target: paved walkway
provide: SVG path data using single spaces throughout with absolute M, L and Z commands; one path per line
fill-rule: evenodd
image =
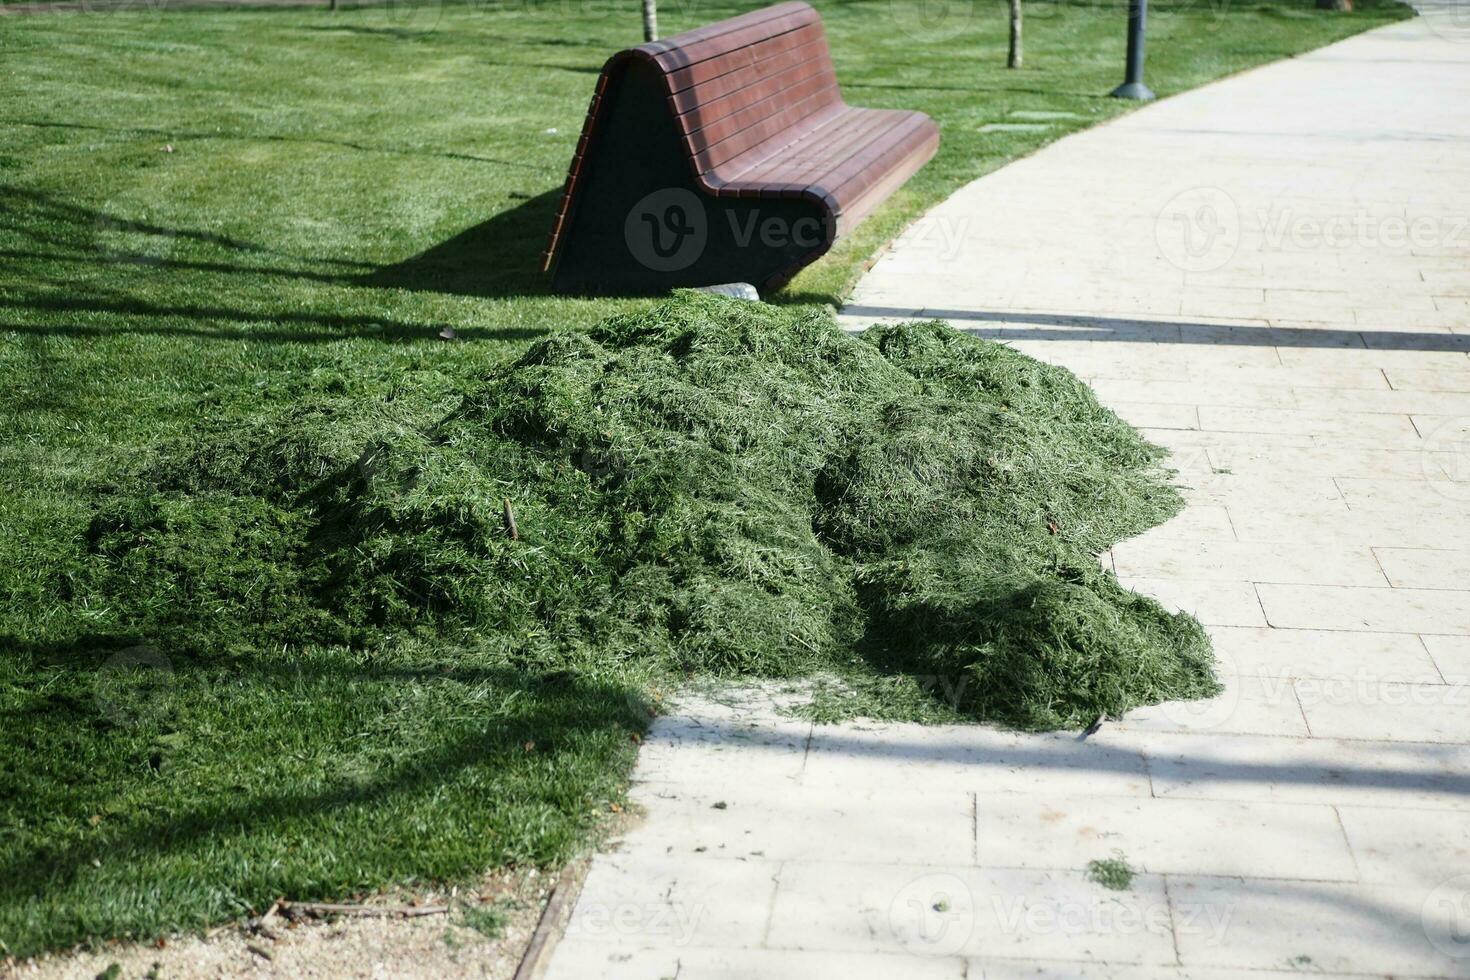
M 1470 22 L 1435 34 L 1421 21 L 1396 26 L 1168 100 L 1069 139 L 968 186 L 932 213 L 867 275 L 848 312 L 852 324 L 924 313 L 1008 342 L 1087 377 L 1105 401 L 1174 452 L 1191 504 L 1181 517 L 1105 555 L 1126 584 L 1196 613 L 1212 630 L 1229 686 L 1219 701 L 1142 710 L 1086 739 L 896 725 L 813 726 L 782 718 L 755 692 L 742 704 L 691 703 L 658 723 L 641 756 L 634 795 L 649 816 L 614 852 L 598 857 L 550 971 L 554 978 L 624 977 L 941 978 L 1080 977 L 1269 977 L 1292 973 L 1470 977 Z M 1087 880 L 1087 862 L 1117 854 L 1141 872 L 1123 892 Z

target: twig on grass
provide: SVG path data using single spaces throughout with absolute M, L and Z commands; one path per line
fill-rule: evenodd
M 246 927 L 250 932 L 274 941 L 278 938 L 275 932 L 269 928 L 270 921 L 280 909 L 282 903 L 277 899 L 262 916 L 248 923 Z
M 412 906 L 384 907 L 356 904 L 334 903 L 282 902 L 283 909 L 310 915 L 344 915 L 411 918 L 442 914 L 446 914 L 449 910 L 448 906 Z
M 510 500 L 508 497 L 503 497 L 503 519 L 506 531 L 511 540 L 519 540 L 518 530 Z

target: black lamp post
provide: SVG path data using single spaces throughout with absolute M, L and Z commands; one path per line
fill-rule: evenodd
M 1125 82 L 1110 93 L 1114 97 L 1143 101 L 1153 100 L 1156 96 L 1143 81 L 1143 75 L 1147 0 L 1129 0 L 1127 59 Z

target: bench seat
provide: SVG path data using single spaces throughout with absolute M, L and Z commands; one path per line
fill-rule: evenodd
M 920 113 L 901 110 L 877 110 L 842 106 L 813 129 L 787 133 L 795 138 L 777 150 L 742 156 L 701 176 L 713 194 L 743 197 L 812 195 L 821 199 L 837 219 L 837 235 L 845 234 L 932 156 L 938 137 L 932 120 Z
M 855 108 L 843 102 L 818 14 L 804 2 L 783 3 L 616 54 L 603 69 L 571 167 L 545 258 L 558 289 L 638 292 L 742 280 L 771 290 L 829 249 L 934 155 L 938 145 L 938 127 L 920 112 Z

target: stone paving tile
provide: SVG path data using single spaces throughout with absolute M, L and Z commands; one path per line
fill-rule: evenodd
M 1277 349 L 1268 347 L 1191 345 L 1180 343 L 1118 343 L 1049 339 L 1013 342 L 1012 346 L 1038 359 L 1060 364 L 1081 375 L 1114 376 L 1123 371 L 1137 372 L 1125 376 L 1186 377 L 1197 371 L 1248 368 L 1276 368 L 1282 364 Z M 929 315 L 948 320 L 959 330 L 971 325 L 963 315 L 942 315 L 965 311 L 928 310 Z M 1363 367 L 1359 364 L 1344 363 L 1320 365 L 1324 367 Z M 1138 365 L 1151 361 L 1146 375 Z
M 1306 450 L 1319 447 L 1318 439 L 1311 435 L 1280 433 L 1245 433 L 1214 431 L 1153 430 L 1145 428 L 1141 431 L 1151 442 L 1174 451 L 1176 455 L 1190 449 L 1223 450 L 1245 450 L 1255 448 L 1269 448 L 1282 452 L 1298 449 Z
M 792 786 L 775 790 L 738 784 L 675 790 L 662 782 L 636 785 L 630 797 L 634 803 L 659 813 L 658 825 L 637 828 L 623 840 L 622 853 L 656 857 L 702 855 L 705 859 L 808 860 L 968 864 L 974 857 L 972 794 L 956 790 L 895 798 L 892 793 Z
M 1144 967 L 1139 965 L 1077 961 L 1054 961 L 975 959 L 970 962 L 969 980 L 1300 980 L 1302 972 L 1294 970 L 1271 971 L 1226 969 L 1209 967 Z M 1360 980 L 1365 974 L 1326 973 L 1314 971 L 1309 975 L 1315 980 Z
M 1465 450 L 1463 444 L 1470 439 L 1470 415 L 1439 415 L 1414 413 L 1410 418 L 1425 440 L 1439 448 L 1444 449 L 1446 444 L 1463 457 Z
M 1265 290 L 1259 288 L 1237 287 L 1192 287 L 1179 310 L 1185 315 L 1198 314 L 1265 318 L 1269 311 L 1265 297 Z
M 1333 738 L 1364 738 L 1390 741 L 1470 743 L 1470 684 L 1425 684 L 1377 683 L 1352 679 L 1303 679 L 1295 682 L 1296 697 L 1313 736 Z
M 1128 540 L 1114 547 L 1115 568 L 1121 578 L 1181 578 L 1228 582 L 1242 581 L 1377 586 L 1388 584 L 1372 550 L 1366 546 L 1306 550 L 1294 545 L 1230 541 L 1150 541 L 1142 546 Z
M 1467 962 L 1437 947 L 1430 935 L 1453 928 L 1438 909 L 1425 912 L 1431 896 L 1425 889 L 1394 886 L 1211 877 L 1169 877 L 1169 894 L 1176 912 L 1176 935 L 1181 962 L 1185 965 L 1387 974 L 1404 977 L 1466 976 Z M 1200 918 L 1192 927 L 1183 921 L 1191 912 Z M 1212 927 L 1222 919 L 1226 924 L 1222 930 Z M 1423 924 L 1428 915 L 1431 929 Z
M 1338 631 L 1224 627 L 1213 627 L 1209 631 L 1221 672 L 1228 676 L 1250 676 L 1287 679 L 1306 678 L 1355 681 L 1433 684 L 1446 681 L 1421 639 L 1414 634 L 1356 633 Z
M 1315 320 L 1326 319 L 1346 324 L 1353 316 L 1354 310 L 1346 290 L 1265 289 L 1265 304 L 1268 317 L 1305 318 Z
M 1245 326 L 1239 324 L 1203 325 L 1187 325 L 1183 327 L 1183 341 L 1205 345 L 1240 345 L 1264 348 L 1288 346 L 1301 346 L 1360 349 L 1366 347 L 1363 332 L 1355 327 L 1342 325 L 1279 319 L 1274 317 L 1266 321 L 1265 328 Z
M 1287 408 L 1299 407 L 1299 401 L 1294 389 L 1284 383 L 1278 386 L 1218 381 L 1205 381 L 1093 378 L 1090 383 L 1101 400 L 1110 405 L 1120 402 L 1138 402 L 1195 406 L 1202 405 L 1217 405 L 1243 407 L 1269 406 Z
M 1384 479 L 1339 477 L 1336 481 L 1348 506 L 1356 511 L 1415 511 L 1421 513 L 1448 512 L 1443 516 L 1470 515 L 1470 472 L 1461 480 L 1443 480 L 1435 478 L 1438 471 L 1433 462 L 1420 457 L 1424 475 L 1419 479 Z
M 1159 797 L 1299 803 L 1323 803 L 1444 809 L 1470 812 L 1470 747 L 1457 744 L 1412 743 L 1320 738 L 1290 738 L 1248 735 L 1218 737 L 1205 726 L 1194 732 L 1147 732 L 1107 726 L 1090 740 L 1120 752 L 1140 752 L 1146 760 L 1153 794 Z
M 1378 412 L 1401 415 L 1419 415 L 1452 416 L 1470 413 L 1470 393 L 1410 390 L 1367 390 L 1347 388 L 1303 388 L 1293 390 L 1297 408 L 1321 411 Z
M 1119 416 L 1132 425 L 1142 428 L 1181 429 L 1200 429 L 1198 411 L 1196 406 L 1161 403 L 1115 402 L 1108 404 Z
M 1373 550 L 1390 584 L 1397 588 L 1442 588 L 1455 589 L 1470 586 L 1470 550 L 1464 551 L 1380 547 Z
M 600 856 L 589 872 L 564 933 L 568 939 L 617 945 L 679 947 L 690 945 L 739 947 L 759 945 L 764 937 L 779 865 L 761 861 L 688 860 L 612 853 Z
M 975 955 L 1062 957 L 1083 950 L 1099 959 L 1148 964 L 1176 963 L 1167 897 L 1162 877 L 1138 874 L 1128 891 L 1114 892 L 1099 887 L 1080 872 L 791 862 L 782 866 L 767 942 L 769 947 L 944 956 Z
M 1199 410 L 1200 427 L 1207 430 L 1246 432 L 1279 432 L 1299 434 L 1330 435 L 1348 445 L 1366 445 L 1390 448 L 1412 447 L 1419 442 L 1419 434 L 1408 414 L 1394 415 L 1377 413 L 1319 412 L 1292 409 L 1240 408 L 1225 406 L 1202 406 Z
M 1180 488 L 1186 502 L 1218 503 L 1237 508 L 1268 507 L 1276 506 L 1299 510 L 1318 509 L 1345 510 L 1348 505 L 1336 481 L 1325 477 L 1293 479 L 1281 479 L 1274 475 L 1237 475 L 1226 468 L 1213 468 L 1209 476 L 1197 476 L 1189 470 L 1181 470 L 1181 475 L 1191 485 Z
M 1289 368 L 1338 369 L 1342 368 L 1372 366 L 1388 371 L 1395 369 L 1422 369 L 1467 370 L 1467 356 L 1460 352 L 1410 349 L 1384 349 L 1372 347 L 1365 350 L 1294 347 L 1277 348 L 1280 363 Z
M 1390 632 L 1470 634 L 1470 591 L 1415 589 L 1357 588 L 1330 586 L 1261 584 L 1256 587 L 1270 625 L 1279 628 L 1311 628 Z
M 729 949 L 698 947 L 628 949 L 615 945 L 566 939 L 557 945 L 547 980 L 753 980 L 909 980 L 965 980 L 967 963 L 963 958 L 904 956 L 748 948 Z
M 1194 505 L 1162 524 L 1144 533 L 1149 540 L 1217 541 L 1233 541 L 1236 537 L 1234 527 L 1226 507 L 1215 505 Z
M 970 726 L 934 726 L 875 724 L 816 727 L 800 783 L 812 789 L 916 795 L 938 792 L 1056 792 L 1071 795 L 1101 794 L 1133 796 L 1149 796 L 1149 776 L 1143 759 L 1139 752 L 1076 739 L 1075 733 L 1031 735 Z
M 1199 361 L 1183 365 L 1184 373 L 1179 373 L 1180 366 L 1172 363 L 1159 364 L 1147 358 L 1116 361 L 1109 371 L 1097 373 L 1095 380 L 1150 382 L 1165 384 L 1198 383 L 1212 387 L 1277 390 L 1284 388 L 1296 390 L 1311 388 L 1387 389 L 1389 385 L 1384 371 L 1378 368 L 1355 366 L 1332 369 L 1285 368 L 1278 363 L 1263 367 L 1242 367 Z M 1211 399 L 1201 399 L 1198 404 L 1216 403 Z M 1262 403 L 1250 403 L 1247 407 L 1257 406 Z M 1278 399 L 1273 395 L 1269 404 Z
M 1185 731 L 1209 731 L 1215 734 L 1275 735 L 1304 737 L 1310 734 L 1307 721 L 1300 708 L 1293 685 L 1284 679 L 1244 675 L 1232 675 L 1224 668 L 1216 671 L 1226 689 L 1216 697 L 1187 702 L 1172 702 L 1134 708 L 1123 718 L 1114 722 L 1113 727 L 1124 730 L 1174 732 Z
M 640 753 L 634 778 L 644 781 L 660 781 L 684 784 L 692 783 L 761 782 L 780 785 L 795 779 L 801 774 L 811 723 L 785 719 L 736 720 L 718 717 L 690 717 L 692 713 L 709 707 L 701 703 L 683 714 L 658 719 L 652 727 Z
M 1409 513 L 1344 511 L 1338 512 L 1269 511 L 1260 509 L 1232 508 L 1228 514 L 1238 539 L 1245 541 L 1294 542 L 1305 546 L 1362 544 L 1390 547 L 1470 549 L 1470 527 L 1464 522 L 1426 520 L 1422 510 Z
M 1396 314 L 1392 311 L 1360 311 L 1357 316 L 1357 323 L 1367 347 L 1374 349 L 1429 350 L 1444 352 L 1459 352 L 1470 351 L 1470 337 L 1461 336 L 1455 319 L 1442 314 L 1407 311 Z
M 1445 370 L 1402 368 L 1386 369 L 1384 373 L 1388 382 L 1394 389 L 1439 392 L 1470 393 L 1470 363 L 1459 370 Z
M 1180 325 L 1115 317 L 1106 319 L 1087 318 L 1081 319 L 1050 314 L 1039 315 L 1020 311 L 1009 311 L 981 318 L 975 318 L 964 327 L 966 333 L 1011 344 L 1035 340 L 1068 341 L 1147 342 L 1160 343 L 1181 340 Z M 938 316 L 943 310 L 927 310 L 926 314 L 943 319 L 954 318 Z
M 1446 683 L 1455 684 L 1470 684 L 1470 637 L 1441 635 L 1423 635 L 1422 640 Z
M 1338 806 L 1337 811 L 1361 878 L 1365 882 L 1423 886 L 1432 889 L 1460 873 L 1470 873 L 1470 813 L 1397 807 L 1372 807 Z
M 1263 447 L 1225 443 L 1209 446 L 1208 458 L 1216 467 L 1240 476 L 1266 475 L 1283 481 L 1296 477 L 1363 477 L 1426 480 L 1428 475 L 1422 450 L 1394 450 L 1327 448 L 1315 446 Z
M 1353 858 L 1331 806 L 1093 796 L 1063 797 L 1052 794 L 988 794 L 977 798 L 976 826 L 979 865 L 1069 869 L 1084 869 L 1090 861 L 1121 853 L 1134 869 L 1154 873 L 1200 873 L 1273 877 L 1289 867 L 1291 878 L 1350 881 L 1358 878 Z
M 1136 592 L 1153 597 L 1168 610 L 1189 612 L 1206 625 L 1265 626 L 1267 622 L 1253 587 L 1250 582 L 1238 582 L 1169 578 L 1120 577 L 1120 583 Z

